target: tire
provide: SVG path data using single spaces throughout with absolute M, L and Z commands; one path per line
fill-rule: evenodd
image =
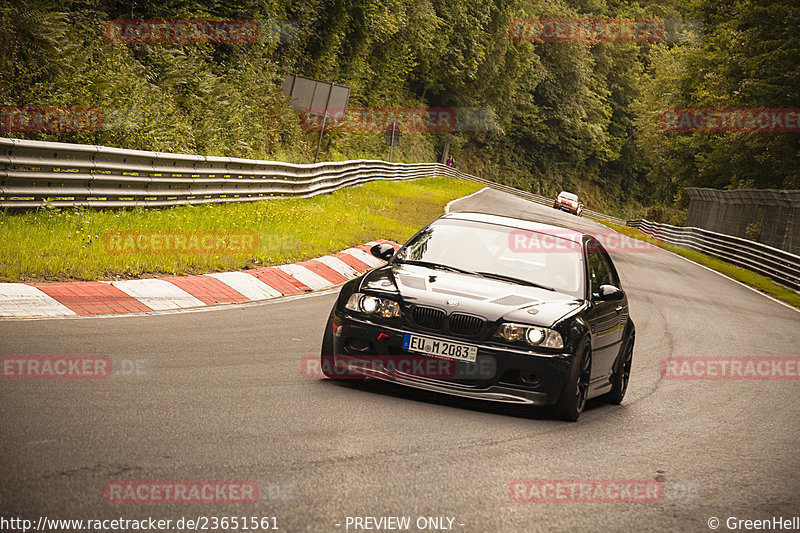
M 575 358 L 567 381 L 554 408 L 554 412 L 557 418 L 566 421 L 576 421 L 585 407 L 591 375 L 591 352 L 588 346 L 584 345 L 582 349 L 578 352 L 580 356 Z
M 629 383 L 635 337 L 633 334 L 626 345 L 619 365 L 611 377 L 612 389 L 601 398 L 606 402 L 612 404 L 619 405 L 622 401 L 624 397 Z
M 336 373 L 334 371 L 334 354 L 333 329 L 334 307 L 331 311 L 330 315 L 326 324 L 320 353 L 320 363 L 322 372 L 328 379 L 337 379 Z

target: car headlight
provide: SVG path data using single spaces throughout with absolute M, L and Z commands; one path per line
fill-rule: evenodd
M 360 293 L 353 293 L 349 298 L 344 308 L 349 310 L 371 315 L 377 315 L 386 318 L 401 317 L 400 305 L 395 301 L 388 299 Z
M 500 326 L 497 332 L 497 335 L 507 341 L 515 342 L 522 341 L 532 346 L 559 349 L 563 348 L 563 340 L 560 334 L 556 331 L 548 328 L 508 323 Z

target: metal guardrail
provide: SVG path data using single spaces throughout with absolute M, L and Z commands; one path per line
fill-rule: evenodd
M 639 219 L 628 221 L 627 225 L 638 229 L 643 233 L 650 235 L 671 244 L 679 245 L 720 259 L 724 261 L 769 277 L 774 281 L 796 291 L 800 289 L 800 256 L 773 247 L 749 240 L 693 227 L 679 227 Z
M 96 146 L 0 138 L 0 207 L 12 208 L 89 206 L 110 208 L 140 206 L 150 207 L 257 200 L 284 196 L 307 197 L 374 180 L 402 180 L 441 175 L 438 164 L 419 164 L 413 165 L 361 160 L 308 165 L 234 158 L 164 153 L 121 149 Z
M 164 153 L 85 145 L 0 138 L 0 208 L 20 208 L 89 206 L 110 208 L 141 206 L 149 207 L 259 200 L 277 197 L 308 197 L 373 180 L 402 180 L 442 176 L 474 181 L 543 205 L 552 205 L 553 199 L 473 176 L 438 163 L 407 164 L 370 160 L 300 164 L 235 158 Z M 635 219 L 626 224 L 671 243 L 685 246 L 759 273 L 796 290 L 800 289 L 800 257 L 785 251 L 744 239 L 695 228 L 684 228 Z M 627 221 L 589 210 L 583 210 L 586 216 L 624 226 Z
M 109 208 L 141 206 L 150 207 L 257 200 L 284 196 L 307 197 L 374 180 L 402 180 L 438 176 L 447 176 L 474 181 L 544 204 L 553 203 L 551 199 L 475 177 L 438 163 L 406 164 L 372 160 L 359 160 L 310 164 L 301 164 L 223 157 L 176 154 L 113 148 L 98 146 L 0 138 L 0 208 L 19 208 L 88 206 Z M 589 216 L 614 220 L 621 225 L 624 221 L 589 211 L 583 211 Z

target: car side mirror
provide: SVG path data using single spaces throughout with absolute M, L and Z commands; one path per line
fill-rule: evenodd
M 395 253 L 394 247 L 388 244 L 377 244 L 372 246 L 370 250 L 371 254 L 376 257 L 385 261 L 389 261 Z
M 612 285 L 605 284 L 600 286 L 598 292 L 592 295 L 594 300 L 603 301 L 618 301 L 622 299 L 625 295 L 623 291 L 617 287 Z

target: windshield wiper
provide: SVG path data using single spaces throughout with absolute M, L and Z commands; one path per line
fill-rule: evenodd
M 477 272 L 452 266 L 427 261 L 415 260 L 404 260 L 400 259 L 396 261 L 401 263 L 417 265 L 431 268 L 481 277 L 516 283 L 539 288 L 554 292 L 558 292 L 556 289 L 527 280 L 489 272 Z
M 461 273 L 471 275 L 480 276 L 481 274 L 449 265 L 445 265 L 437 263 L 427 261 L 413 260 L 407 260 L 399 259 L 398 262 L 406 264 L 410 264 L 427 267 L 435 269 L 444 270 L 452 272 Z
M 556 289 L 542 285 L 536 283 L 531 281 L 513 277 L 500 274 L 493 273 L 487 272 L 477 272 L 476 274 L 483 277 L 516 283 L 522 284 L 539 288 L 555 292 L 559 292 Z

